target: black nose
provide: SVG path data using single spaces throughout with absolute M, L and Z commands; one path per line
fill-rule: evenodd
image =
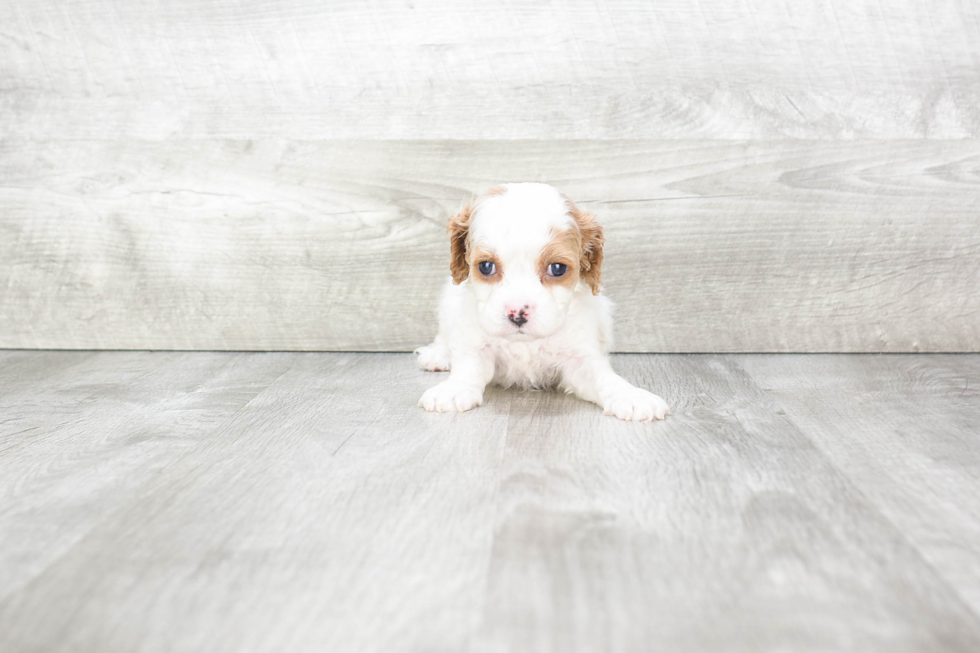
M 525 311 L 521 310 L 517 315 L 512 314 L 508 316 L 508 319 L 519 328 L 528 322 L 528 320 L 525 316 Z

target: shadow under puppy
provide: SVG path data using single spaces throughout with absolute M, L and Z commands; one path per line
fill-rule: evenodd
M 611 368 L 608 353 L 612 345 L 612 303 L 600 290 L 603 232 L 592 213 L 584 212 L 553 187 L 539 183 L 513 183 L 492 188 L 449 220 L 452 276 L 444 288 L 439 305 L 439 332 L 433 343 L 416 350 L 423 370 L 451 372 L 449 378 L 426 391 L 418 404 L 428 411 L 465 411 L 482 404 L 487 383 L 528 388 L 558 388 L 601 406 L 606 414 L 625 420 L 662 420 L 670 411 L 663 399 L 624 380 Z

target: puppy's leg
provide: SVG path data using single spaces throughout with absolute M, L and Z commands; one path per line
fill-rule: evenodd
M 624 420 L 662 420 L 671 412 L 663 398 L 634 386 L 614 372 L 606 355 L 583 359 L 567 363 L 563 370 L 562 385 L 581 398 L 597 404 L 602 407 L 606 415 L 613 415 Z
M 419 405 L 428 411 L 445 412 L 462 412 L 483 404 L 483 393 L 486 386 L 493 377 L 494 365 L 492 354 L 485 350 L 470 351 L 453 352 L 451 358 L 451 372 L 449 378 L 426 391 L 419 400 Z
M 450 349 L 437 338 L 432 344 L 417 348 L 414 353 L 418 354 L 418 361 L 421 368 L 427 371 L 450 371 L 451 367 Z

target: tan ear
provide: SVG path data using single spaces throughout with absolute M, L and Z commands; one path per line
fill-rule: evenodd
M 450 236 L 451 252 L 450 268 L 454 284 L 459 284 L 468 278 L 469 265 L 466 259 L 466 244 L 469 226 L 473 208 L 473 202 L 467 204 L 455 215 L 451 217 L 448 223 L 447 230 Z
M 604 233 L 594 214 L 582 210 L 565 197 L 569 207 L 569 212 L 577 224 L 582 237 L 582 241 L 580 261 L 580 274 L 583 280 L 588 283 L 594 295 L 599 294 L 603 256 Z

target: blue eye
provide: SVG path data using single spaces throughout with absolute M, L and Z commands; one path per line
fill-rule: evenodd
M 496 265 L 491 261 L 484 261 L 479 263 L 479 269 L 481 273 L 485 276 L 492 276 L 495 272 Z
M 548 273 L 550 276 L 559 277 L 563 276 L 567 271 L 567 265 L 560 263 L 553 263 L 548 266 Z

